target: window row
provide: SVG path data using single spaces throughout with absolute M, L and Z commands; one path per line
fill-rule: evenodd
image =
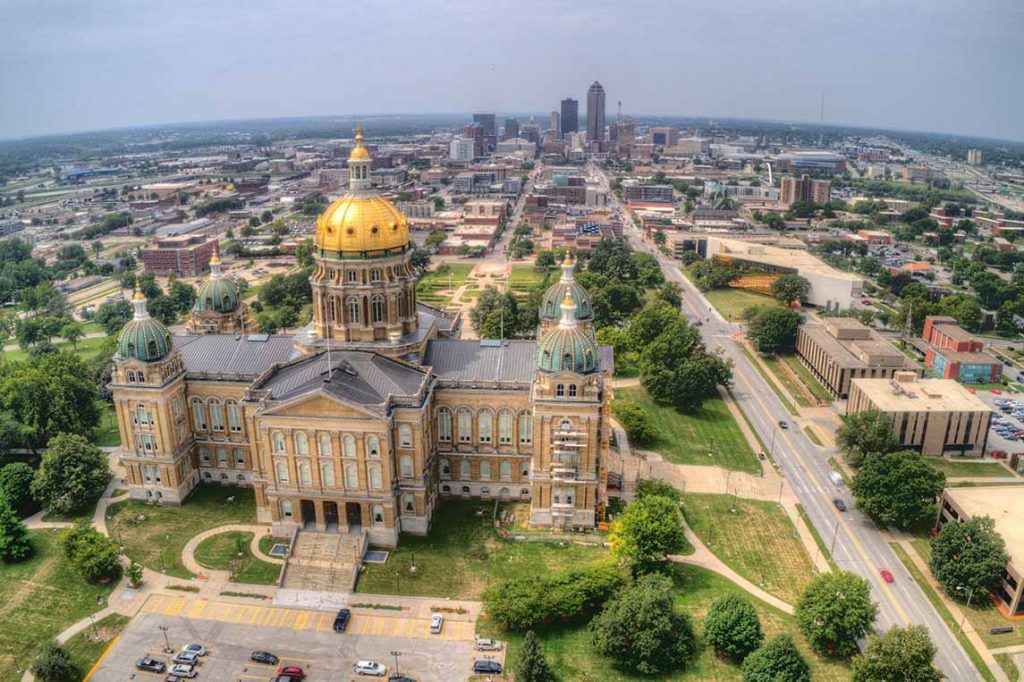
M 307 456 L 311 454 L 310 436 L 305 432 L 299 431 L 292 436 L 295 455 Z M 333 456 L 334 452 L 331 434 L 326 432 L 321 432 L 316 436 L 317 454 L 324 457 Z M 283 454 L 287 452 L 287 438 L 283 432 L 275 430 L 271 435 L 271 446 L 273 454 Z M 366 456 L 370 458 L 379 458 L 381 454 L 380 438 L 375 435 L 367 435 L 365 439 L 365 448 Z M 350 434 L 346 434 L 341 437 L 341 453 L 343 457 L 357 457 L 356 438 Z M 402 425 L 399 430 L 399 441 L 400 447 L 412 447 L 412 435 L 411 428 L 407 425 Z
M 576 384 L 557 384 L 555 391 L 556 397 L 577 397 L 578 393 L 578 388 Z
M 223 447 L 217 447 L 215 451 L 217 466 L 228 466 L 229 461 L 228 456 L 227 449 Z M 235 466 L 245 466 L 245 451 L 241 448 L 233 448 L 233 457 Z M 210 448 L 201 445 L 199 449 L 201 464 L 206 465 L 210 465 L 212 461 L 211 458 Z
M 215 432 L 224 432 L 226 422 L 229 432 L 238 433 L 242 431 L 242 406 L 233 400 L 222 401 L 218 398 L 214 397 L 205 401 L 197 397 L 192 397 L 191 402 L 194 426 L 197 431 L 211 430 Z M 227 418 L 225 422 L 225 410 Z
M 483 460 L 478 463 L 478 475 L 474 479 L 472 471 L 472 461 L 463 458 L 459 463 L 458 480 L 480 480 L 484 481 L 493 480 L 494 467 L 490 461 Z M 498 480 L 511 481 L 512 477 L 513 463 L 508 460 L 502 460 L 498 463 L 497 470 Z M 442 479 L 450 479 L 452 475 L 452 468 L 451 461 L 447 458 L 440 458 L 440 474 Z M 519 465 L 520 481 L 529 478 L 530 468 L 530 460 L 523 460 Z
M 477 429 L 477 443 L 487 445 L 494 443 L 494 413 L 489 409 L 478 410 L 474 419 L 473 411 L 468 408 L 458 408 L 455 414 L 455 421 L 457 442 L 461 444 L 473 444 L 473 429 L 475 420 Z M 514 428 L 517 415 L 511 410 L 503 409 L 497 412 L 497 444 L 502 445 L 511 445 L 515 440 Z M 443 443 L 451 443 L 453 439 L 453 413 L 448 407 L 442 407 L 437 410 L 438 440 Z M 529 412 L 521 412 L 518 416 L 518 441 L 521 446 L 531 446 L 533 441 L 533 418 Z
M 510 489 L 506 487 L 501 487 L 498 492 L 498 498 L 504 500 L 511 499 L 511 493 Z M 491 489 L 486 486 L 480 487 L 480 496 L 487 498 L 491 496 Z M 531 492 L 529 488 L 521 488 L 519 494 L 521 499 L 526 499 L 531 496 Z M 441 491 L 443 495 L 450 495 L 453 491 L 451 485 L 446 484 L 441 486 Z M 472 495 L 470 486 L 461 486 L 460 491 L 460 495 Z
M 385 514 L 383 505 L 376 504 L 370 506 L 370 521 L 372 525 L 377 527 L 385 525 Z M 296 510 L 292 500 L 282 499 L 279 504 L 281 516 L 282 520 L 291 520 L 295 519 Z M 313 519 L 302 519 L 302 521 L 310 521 Z
M 368 489 L 382 490 L 384 486 L 382 469 L 380 464 L 369 464 L 366 471 Z M 354 463 L 345 463 L 342 467 L 343 484 L 345 488 L 360 488 L 358 466 Z M 320 479 L 319 484 L 328 487 L 336 486 L 335 465 L 331 462 L 322 462 L 319 466 Z M 297 485 L 313 485 L 312 466 L 309 462 L 296 462 Z M 275 471 L 278 484 L 288 484 L 292 482 L 290 469 L 286 460 L 278 459 L 275 463 Z

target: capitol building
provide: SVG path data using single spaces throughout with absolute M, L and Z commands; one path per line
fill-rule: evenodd
M 596 344 L 588 295 L 574 280 L 571 258 L 562 264 L 562 277 L 543 297 L 536 340 L 460 340 L 458 318 L 416 301 L 416 274 L 409 264 L 412 246 L 406 217 L 370 186 L 371 156 L 358 133 L 349 161 L 350 188 L 317 218 L 312 276 L 313 321 L 295 336 L 246 334 L 238 287 L 221 273 L 219 258 L 212 259 L 210 277 L 199 288 L 187 335 L 175 335 L 148 314 L 145 297 L 136 293 L 134 318 L 120 332 L 111 387 L 122 438 L 121 460 L 132 500 L 179 505 L 199 483 L 253 487 L 259 520 L 285 536 L 296 529 L 362 534 L 370 545 L 395 547 L 402 533 L 427 534 L 434 509 L 447 497 L 529 501 L 531 523 L 543 527 L 590 528 L 603 518 L 607 502 L 612 350 Z

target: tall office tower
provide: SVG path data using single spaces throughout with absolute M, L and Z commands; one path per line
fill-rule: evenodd
M 550 131 L 554 137 L 560 136 L 561 132 L 561 122 L 560 113 L 557 111 L 552 111 L 551 114 L 550 127 Z
M 587 98 L 587 142 L 593 142 L 591 141 L 603 142 L 604 138 L 605 118 L 605 93 L 603 87 L 596 81 L 589 87 Z
M 520 126 L 518 120 L 514 118 L 506 118 L 504 124 L 504 130 L 503 139 L 507 140 L 519 137 Z
M 561 114 L 560 118 L 561 122 L 560 132 L 564 136 L 578 131 L 578 100 L 567 98 L 561 101 Z
M 484 154 L 495 150 L 497 142 L 497 133 L 496 118 L 495 114 L 483 113 L 475 113 L 473 116 L 473 122 L 480 125 L 483 129 L 484 141 Z

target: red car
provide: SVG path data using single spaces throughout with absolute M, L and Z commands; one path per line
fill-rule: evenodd
M 881 569 L 881 576 L 885 582 L 890 584 L 894 582 L 894 578 L 891 572 L 886 569 Z
M 998 389 L 991 389 L 990 392 L 994 394 L 1001 395 L 1002 391 Z
M 301 680 L 305 678 L 305 671 L 299 666 L 290 665 L 286 666 L 281 666 L 277 671 L 277 675 L 291 678 L 295 680 Z

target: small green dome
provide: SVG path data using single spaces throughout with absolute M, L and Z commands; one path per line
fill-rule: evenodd
M 588 326 L 578 326 L 573 313 L 578 309 L 572 294 L 567 293 L 560 306 L 562 315 L 558 326 L 550 329 L 541 338 L 538 345 L 537 363 L 540 370 L 548 372 L 570 371 L 582 374 L 594 372 L 598 367 L 598 347 L 595 337 Z
M 172 351 L 172 337 L 167 328 L 159 321 L 150 317 L 146 309 L 146 299 L 141 293 L 137 293 L 133 302 L 135 309 L 135 317 L 124 326 L 119 334 L 117 342 L 118 354 L 121 359 L 135 359 L 145 362 L 157 361 L 167 356 Z
M 541 319 L 552 321 L 558 321 L 561 317 L 561 303 L 565 298 L 567 293 L 571 295 L 575 303 L 574 315 L 577 320 L 584 321 L 592 320 L 593 313 L 588 294 L 582 286 L 573 281 L 559 281 L 547 289 L 542 300 L 540 314 Z
M 239 301 L 238 290 L 234 283 L 229 280 L 219 279 L 210 279 L 202 283 L 198 289 L 196 301 L 193 308 L 193 312 L 202 312 L 211 311 L 221 313 L 229 313 L 237 310 Z

